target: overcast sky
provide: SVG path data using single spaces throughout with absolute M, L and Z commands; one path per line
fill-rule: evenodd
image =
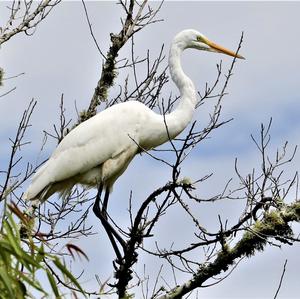
M 232 50 L 236 49 L 242 32 L 244 32 L 244 41 L 240 52 L 247 60 L 237 62 L 223 107 L 223 119 L 234 118 L 234 120 L 216 132 L 193 153 L 183 169 L 183 175 L 195 179 L 213 171 L 214 175 L 205 186 L 204 194 L 212 194 L 221 190 L 228 179 L 234 176 L 234 159 L 238 157 L 241 171 L 245 174 L 260 165 L 259 155 L 249 135 L 258 134 L 260 123 L 267 123 L 273 117 L 271 150 L 274 150 L 288 140 L 291 146 L 299 144 L 300 121 L 299 114 L 300 107 L 299 82 L 300 58 L 300 37 L 299 2 L 177 2 L 165 2 L 158 16 L 165 20 L 148 27 L 135 36 L 136 52 L 143 56 L 149 48 L 151 57 L 155 58 L 164 42 L 166 51 L 174 35 L 182 29 L 193 28 L 201 32 L 214 41 Z M 25 71 L 25 75 L 13 80 L 6 81 L 1 93 L 16 85 L 17 90 L 0 100 L 1 113 L 0 122 L 0 161 L 2 169 L 7 162 L 6 156 L 9 150 L 8 138 L 13 136 L 17 123 L 24 109 L 33 97 L 39 102 L 32 120 L 33 127 L 29 130 L 32 143 L 25 154 L 35 164 L 42 142 L 42 131 L 49 128 L 59 119 L 57 114 L 61 94 L 64 93 L 68 117 L 76 120 L 75 101 L 79 110 L 87 106 L 97 82 L 102 61 L 90 36 L 81 2 L 59 4 L 31 37 L 20 35 L 1 47 L 0 65 L 8 77 Z M 230 277 L 218 285 L 199 290 L 199 298 L 272 298 L 275 293 L 285 259 L 288 259 L 287 269 L 279 298 L 300 298 L 299 269 L 300 263 L 299 246 L 292 247 L 285 246 L 281 249 L 272 247 L 250 259 L 244 259 Z M 170 171 L 165 167 L 145 155 L 136 158 L 115 186 L 110 202 L 111 213 L 125 222 L 127 202 L 117 202 L 132 190 L 135 198 L 141 200 L 154 189 L 169 179 Z M 104 53 L 109 45 L 109 33 L 120 31 L 121 7 L 113 2 L 86 2 L 95 34 Z M 203 91 L 206 82 L 213 82 L 216 72 L 215 66 L 222 58 L 225 70 L 231 64 L 231 58 L 210 53 L 201 53 L 190 50 L 183 55 L 183 64 L 185 71 L 193 80 L 198 90 Z M 100 234 L 78 243 L 90 258 L 90 263 L 85 263 L 87 284 L 91 290 L 96 284 L 93 274 L 97 274 L 104 280 L 111 274 L 111 262 L 99 264 L 99 260 L 110 261 L 111 256 L 109 244 L 104 235 Z M 186 238 L 185 225 L 174 216 L 177 221 L 167 220 L 159 232 L 163 244 L 171 244 L 173 240 Z M 200 215 L 213 226 L 217 224 L 217 214 L 230 218 L 236 202 L 228 202 L 226 207 L 203 206 Z M 300 159 L 298 152 L 292 166 L 287 167 L 287 177 L 297 171 Z M 130 47 L 125 47 L 120 53 L 120 58 L 130 56 Z M 170 91 L 177 93 L 175 86 L 171 83 L 164 87 L 167 95 Z M 0 19 L 5 19 L 4 3 L 0 2 Z M 151 266 L 149 271 L 159 271 L 159 261 Z M 45 156 L 53 150 L 54 144 L 49 143 Z M 100 227 L 95 217 L 91 214 L 90 222 Z M 200 122 L 203 114 L 199 113 L 194 116 Z M 209 104 L 202 109 L 209 109 Z M 145 263 L 151 261 L 145 258 Z

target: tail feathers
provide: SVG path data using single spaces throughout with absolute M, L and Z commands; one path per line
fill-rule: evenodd
M 38 193 L 36 195 L 36 192 L 32 192 L 32 188 L 33 189 L 31 185 L 29 187 L 23 195 L 23 200 L 28 201 L 34 202 L 36 204 L 38 201 L 39 203 L 38 207 L 42 202 L 44 202 L 50 195 L 54 194 L 52 193 L 48 196 L 47 197 L 50 188 L 51 190 L 52 184 L 50 184 L 44 188 Z M 32 206 L 32 203 L 31 204 Z
M 20 231 L 20 235 L 22 239 L 27 239 L 32 232 L 34 226 L 36 215 L 35 211 L 37 210 L 44 201 L 56 192 L 59 192 L 64 203 L 70 195 L 74 184 L 70 182 L 63 182 L 65 183 L 60 182 L 60 183 L 51 184 L 42 190 L 39 194 L 34 197 L 30 197 L 27 192 L 23 194 L 23 199 L 29 201 L 29 207 L 23 213 L 28 217 L 28 221 L 27 225 L 21 222 Z
M 64 199 L 70 195 L 72 191 L 72 189 L 75 183 L 73 181 L 69 180 L 65 180 L 65 181 L 58 182 L 56 183 L 50 184 L 47 186 L 40 192 L 36 195 L 32 196 L 28 191 L 24 193 L 23 198 L 25 200 L 33 201 L 36 205 L 38 202 L 38 206 L 42 203 L 44 202 L 51 196 L 55 193 L 58 192 L 60 197 Z
M 64 187 L 66 188 L 62 189 L 64 190 L 59 191 L 59 197 L 62 198 L 63 201 L 66 201 L 68 197 L 70 197 L 72 193 L 72 190 L 74 185 L 72 184 L 69 185 Z
M 46 187 L 43 191 L 41 195 L 43 200 L 44 201 L 55 193 L 57 192 L 59 193 L 59 197 L 63 199 L 64 200 L 71 194 L 74 184 L 75 183 L 70 180 L 67 180 L 59 182 L 49 185 L 47 188 Z
M 46 163 L 41 166 L 33 176 L 31 184 L 29 186 L 23 196 L 24 201 L 25 200 L 32 200 L 36 198 L 42 199 L 40 195 L 49 187 L 47 186 L 51 185 L 51 176 L 49 173 L 48 167 L 49 163 L 49 159 Z

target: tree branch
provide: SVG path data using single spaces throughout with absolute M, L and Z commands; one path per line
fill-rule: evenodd
M 274 238 L 278 236 L 284 238 L 292 235 L 292 230 L 288 223 L 295 221 L 300 222 L 300 200 L 290 205 L 287 205 L 279 211 L 266 212 L 262 220 L 257 222 L 246 232 L 244 234 L 240 241 L 231 249 L 227 244 L 223 250 L 218 253 L 216 258 L 213 262 L 201 265 L 193 278 L 180 286 L 177 286 L 166 294 L 159 297 L 158 299 L 171 299 L 179 298 L 197 288 L 202 286 L 204 282 L 224 271 L 227 271 L 230 266 L 234 264 L 236 260 L 244 256 L 249 257 L 255 254 L 256 251 L 262 251 L 266 245 L 269 238 Z
M 13 1 L 10 8 L 11 12 L 10 17 L 6 24 L 0 31 L 0 45 L 6 42 L 14 36 L 19 33 L 23 32 L 28 35 L 33 35 L 29 31 L 30 29 L 35 30 L 36 26 L 46 17 L 55 6 L 61 2 L 61 0 L 45 0 L 38 3 L 35 9 L 31 12 L 31 5 L 35 1 L 31 0 L 29 1 L 25 1 L 22 6 L 22 1 Z M 15 23 L 20 21 L 21 20 L 19 24 L 14 26 Z
M 146 13 L 142 15 L 143 10 L 148 1 L 144 0 L 140 6 L 138 11 L 134 17 L 134 10 L 135 2 L 134 0 L 130 0 L 128 7 L 121 0 L 120 4 L 121 3 L 126 13 L 126 17 L 125 21 L 121 30 L 118 34 L 111 34 L 111 45 L 105 57 L 105 61 L 102 67 L 102 72 L 89 105 L 88 109 L 80 114 L 80 118 L 79 123 L 84 121 L 95 115 L 97 112 L 97 107 L 100 105 L 101 101 L 106 101 L 108 96 L 108 92 L 109 88 L 113 85 L 115 77 L 117 76 L 116 67 L 116 58 L 118 57 L 120 49 L 121 49 L 132 35 L 143 28 L 147 25 L 154 22 L 152 19 L 156 14 L 160 7 L 159 5 L 158 10 L 151 13 Z M 143 23 L 144 19 L 149 19 L 149 22 Z

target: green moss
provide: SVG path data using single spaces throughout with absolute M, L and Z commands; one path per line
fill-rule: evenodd
M 285 207 L 286 205 L 284 201 L 281 197 L 278 197 L 274 198 L 275 203 L 276 201 L 277 207 L 281 209 Z
M 290 228 L 287 223 L 283 217 L 282 212 L 277 210 L 273 210 L 265 213 L 263 220 L 259 221 L 256 221 L 252 228 L 253 232 L 259 234 L 268 236 L 285 235 L 290 234 L 291 232 Z
M 192 180 L 188 177 L 184 177 L 178 181 L 178 184 L 191 186 L 192 184 Z
M 82 122 L 88 119 L 89 117 L 88 112 L 86 110 L 82 110 L 79 115 L 80 121 L 81 122 Z
M 257 232 L 261 231 L 264 227 L 264 223 L 262 221 L 258 220 L 257 220 L 253 226 L 253 231 Z
M 280 212 L 276 211 L 271 211 L 267 213 L 265 213 L 263 224 L 263 230 L 267 231 L 269 230 L 281 228 L 283 226 L 285 226 L 285 223 L 280 214 Z
M 292 231 L 290 227 L 287 222 L 282 215 L 282 211 L 274 210 L 265 213 L 264 218 L 261 220 L 256 221 L 252 228 L 245 232 L 242 238 L 238 243 L 234 249 L 235 250 L 240 253 L 242 253 L 248 257 L 249 257 L 255 254 L 255 251 L 262 251 L 267 242 L 267 238 L 272 237 L 286 237 L 292 235 Z
M 263 251 L 267 243 L 268 239 L 273 238 L 283 243 L 288 243 L 286 237 L 291 236 L 293 232 L 288 224 L 292 221 L 300 221 L 300 200 L 290 205 L 282 204 L 280 209 L 267 211 L 261 219 L 256 221 L 250 228 L 246 230 L 242 237 L 232 249 L 225 243 L 223 246 L 223 250 L 218 253 L 216 259 L 212 262 L 203 263 L 195 274 L 189 284 L 185 286 L 186 290 L 182 290 L 182 287 L 174 289 L 174 292 L 184 294 L 193 289 L 202 285 L 206 280 L 215 276 L 226 270 L 238 259 L 244 256 L 251 257 L 258 251 Z
M 223 249 L 218 255 L 218 256 L 217 260 L 219 264 L 221 269 L 224 271 L 228 270 L 228 267 L 232 264 L 233 260 L 232 259 L 231 257 L 231 253 L 232 253 L 228 245 L 226 243 L 224 246 L 223 244 Z M 230 262 L 231 260 L 232 260 L 232 262 Z
M 288 206 L 282 214 L 282 217 L 287 221 L 300 221 L 300 201 L 297 201 L 292 204 L 293 205 Z
M 266 241 L 264 237 L 260 233 L 263 228 L 263 224 L 260 222 L 261 223 L 256 223 L 256 230 L 253 226 L 253 230 L 245 232 L 242 238 L 237 244 L 234 248 L 233 250 L 238 257 L 240 257 L 243 255 L 249 257 L 254 255 L 256 251 L 261 251 L 263 250 L 266 243 Z
M 127 293 L 121 298 L 124 299 L 130 299 L 134 298 L 134 294 L 127 294 Z

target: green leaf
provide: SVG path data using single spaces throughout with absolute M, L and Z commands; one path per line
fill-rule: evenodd
M 45 270 L 47 271 L 47 275 L 48 279 L 53 291 L 56 298 L 61 298 L 59 294 L 58 288 L 57 287 L 56 282 L 49 270 Z
M 41 262 L 45 257 L 44 245 L 42 242 L 41 245 L 39 249 L 38 248 L 37 253 L 35 257 L 35 261 L 40 264 Z
M 6 233 L 7 234 L 3 234 L 6 238 L 14 250 L 16 255 L 21 255 L 21 250 L 20 245 L 16 242 L 16 238 L 15 238 L 13 230 L 9 223 L 6 221 L 4 221 L 4 229 Z
M 19 229 L 11 214 L 9 214 L 8 217 L 8 221 L 11 227 L 14 234 L 14 236 L 16 240 L 16 241 L 19 245 L 21 241 L 20 236 Z
M 40 263 L 39 262 L 35 260 L 34 256 L 32 256 L 27 253 L 22 249 L 21 244 L 18 240 L 19 239 L 14 236 L 14 231 L 11 226 L 7 221 L 4 221 L 5 234 L 3 234 L 4 239 L 0 240 L 0 244 L 1 256 L 7 260 L 5 261 L 8 262 L 9 255 L 10 256 L 14 256 L 16 260 L 20 262 L 27 269 L 31 272 L 33 271 L 32 266 L 36 267 L 38 269 L 42 267 Z M 3 252 L 8 254 L 6 258 L 3 254 Z
M 26 262 L 28 266 L 30 265 L 29 264 L 36 267 L 36 268 L 40 269 L 42 266 L 39 262 L 34 259 L 35 258 L 29 255 L 24 251 L 21 256 L 22 260 L 21 262 L 24 264 L 24 262 Z M 27 267 L 29 271 L 30 270 L 31 271 L 30 267 Z
M 53 262 L 58 269 L 71 280 L 78 289 L 84 294 L 84 291 L 80 285 L 77 280 L 69 271 L 60 261 L 57 257 L 54 257 L 54 258 Z
M 11 261 L 12 263 L 10 251 L 4 246 L 1 245 L 3 245 L 1 241 L 0 242 L 0 268 L 3 267 L 7 268 L 9 265 L 10 267 Z
M 6 289 L 11 297 L 14 298 L 14 295 L 12 287 L 11 289 L 12 284 L 11 280 L 8 276 L 6 272 L 3 271 L 3 269 L 0 269 L 0 278 L 5 286 L 6 288 Z
M 20 279 L 21 280 L 26 282 L 37 290 L 45 294 L 45 295 L 49 295 L 47 293 L 42 287 L 39 282 L 40 281 L 35 280 L 31 277 L 29 277 L 25 274 L 21 272 L 19 273 Z

